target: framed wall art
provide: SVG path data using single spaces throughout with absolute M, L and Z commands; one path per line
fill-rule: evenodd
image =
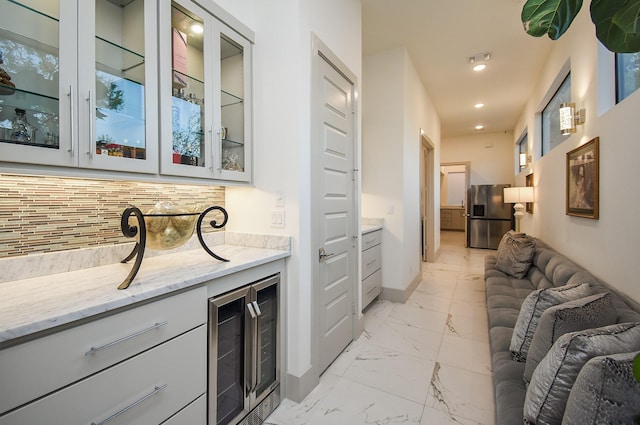
M 566 215 L 595 219 L 599 219 L 599 138 L 597 137 L 588 142 L 572 150 L 566 154 Z

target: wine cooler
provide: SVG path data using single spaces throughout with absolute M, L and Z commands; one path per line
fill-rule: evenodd
M 280 403 L 279 366 L 280 355 L 279 350 L 280 339 L 279 330 L 279 275 L 274 275 L 231 292 L 209 299 L 209 365 L 208 388 L 208 425 L 260 425 Z

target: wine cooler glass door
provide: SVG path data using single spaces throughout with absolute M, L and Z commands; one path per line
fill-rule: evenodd
M 234 423 L 236 419 L 243 417 L 248 412 L 249 404 L 248 393 L 250 389 L 250 356 L 251 342 L 246 339 L 252 334 L 250 322 L 247 318 L 246 312 L 248 302 L 249 288 L 245 288 L 227 295 L 211 300 L 210 308 L 209 391 L 209 424 L 223 425 Z
M 278 293 L 279 289 L 277 276 L 258 283 L 253 286 L 255 299 L 258 306 L 256 333 L 256 364 L 255 387 L 252 405 L 258 403 L 278 385 L 279 367 L 279 334 Z

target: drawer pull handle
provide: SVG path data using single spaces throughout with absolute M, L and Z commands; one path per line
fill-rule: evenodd
M 92 422 L 91 425 L 103 425 L 116 418 L 132 408 L 136 406 L 151 397 L 163 390 L 167 388 L 168 384 L 165 384 L 161 386 L 155 386 L 153 391 L 137 400 L 129 405 L 100 422 Z
M 374 263 L 378 260 L 374 259 L 372 260 L 365 265 L 368 267 L 374 264 Z
M 86 356 L 93 354 L 97 352 L 111 347 L 115 345 L 130 339 L 159 328 L 168 324 L 169 321 L 159 322 L 148 328 L 139 331 L 130 335 L 121 338 L 117 340 L 98 347 L 91 347 L 90 350 L 85 353 L 85 357 Z

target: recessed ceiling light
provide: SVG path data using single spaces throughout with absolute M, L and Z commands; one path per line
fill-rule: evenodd
M 477 72 L 486 69 L 487 65 L 486 62 L 488 62 L 492 57 L 491 53 L 480 53 L 468 58 L 468 63 L 472 65 L 472 69 Z
M 485 106 L 484 103 L 477 103 L 473 106 L 477 109 L 483 108 Z
M 484 129 L 484 126 L 482 125 L 476 125 L 475 128 L 476 130 L 480 130 Z

